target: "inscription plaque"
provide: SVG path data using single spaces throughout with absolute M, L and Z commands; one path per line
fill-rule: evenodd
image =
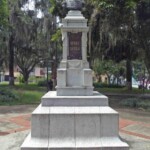
M 81 39 L 82 33 L 80 32 L 78 33 L 68 33 L 69 41 L 69 54 L 68 59 L 82 59 L 81 50 Z

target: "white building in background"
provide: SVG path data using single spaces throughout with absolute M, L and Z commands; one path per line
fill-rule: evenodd
M 36 77 L 45 77 L 46 73 L 46 69 L 45 68 L 35 67 L 34 72 L 33 70 L 32 75 L 34 75 Z
M 4 73 L 2 72 L 0 72 L 0 82 L 3 82 L 4 80 Z
M 137 80 L 136 82 L 136 79 L 132 77 L 132 87 L 135 88 L 139 88 L 139 84 Z

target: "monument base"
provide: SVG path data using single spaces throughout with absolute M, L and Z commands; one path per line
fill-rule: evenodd
M 21 150 L 68 150 L 79 150 L 83 149 L 88 150 L 129 150 L 128 145 L 120 140 L 118 130 L 119 132 L 119 117 L 118 113 L 108 106 L 107 97 L 100 95 L 95 97 L 100 99 L 99 100 L 103 99 L 102 102 L 106 100 L 105 104 L 103 103 L 104 106 L 96 106 L 92 105 L 92 103 L 88 103 L 89 106 L 61 106 L 61 103 L 58 103 L 58 101 L 67 100 L 67 97 L 53 96 L 51 101 L 56 100 L 59 105 L 55 106 L 47 106 L 52 104 L 45 102 L 52 98 L 48 96 L 50 94 L 55 95 L 54 92 L 50 92 L 42 98 L 42 103 L 44 102 L 45 106 L 39 105 L 36 110 L 32 114 L 31 129 L 31 133 L 26 139 L 21 147 Z M 70 101 L 73 100 L 78 101 L 79 96 L 77 97 L 68 97 Z M 81 97 L 81 101 L 86 99 L 86 97 Z M 98 103 L 95 100 L 95 105 Z M 93 97 L 93 101 L 94 103 L 94 96 Z M 87 101 L 89 100 L 87 96 Z
M 105 96 L 95 91 L 91 93 L 93 93 L 92 96 L 57 96 L 57 95 L 56 91 L 52 91 L 47 93 L 41 98 L 42 104 L 42 106 L 52 106 L 50 107 L 55 106 L 66 106 L 64 107 L 72 106 L 76 107 L 77 106 L 83 107 L 84 106 L 108 106 L 108 98 Z
M 57 96 L 92 96 L 93 94 L 93 87 L 79 87 L 75 86 L 77 87 L 73 86 L 75 87 L 64 87 L 60 88 L 62 87 L 57 87 Z
M 31 134 L 29 134 L 22 146 L 21 149 L 22 150 L 129 150 L 129 149 L 128 145 L 127 145 L 121 141 L 120 140 L 119 138 L 100 138 L 102 139 L 96 142 L 100 144 L 91 144 L 91 146 L 88 140 L 87 142 L 81 141 L 83 145 L 78 147 L 76 145 L 75 147 L 71 146 L 66 146 L 65 144 L 67 143 L 62 144 L 62 145 L 58 143 L 55 143 L 55 145 L 49 147 L 48 145 L 49 145 L 47 141 L 46 140 L 42 140 L 36 139 L 31 138 Z M 70 143 L 68 141 L 67 145 L 71 145 L 72 143 L 68 144 Z

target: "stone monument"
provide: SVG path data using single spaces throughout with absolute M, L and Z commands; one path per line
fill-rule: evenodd
M 81 1 L 77 0 L 73 1 L 71 0 L 67 0 L 65 6 L 70 10 L 67 15 L 62 21 L 62 26 L 63 54 L 63 58 L 57 71 L 57 84 L 56 91 L 51 91 L 45 94 L 41 99 L 41 103 L 32 114 L 31 127 L 31 132 L 26 139 L 22 145 L 20 150 L 82 150 L 80 149 L 89 150 L 127 150 L 129 149 L 128 145 L 120 140 L 119 135 L 119 117 L 118 113 L 109 107 L 107 97 L 93 90 L 92 71 L 89 67 L 87 60 L 87 33 L 89 29 L 87 25 L 87 19 L 84 18 L 80 11 L 81 9 Z M 71 6 L 69 2 L 73 2 Z

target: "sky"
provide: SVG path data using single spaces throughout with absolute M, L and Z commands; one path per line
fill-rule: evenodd
M 27 9 L 31 10 L 35 10 L 35 5 L 34 0 L 29 0 L 29 2 L 25 5 L 24 6 L 22 9 L 23 10 L 29 10 Z M 39 9 L 37 16 L 39 18 L 43 17 L 42 16 L 42 13 Z

